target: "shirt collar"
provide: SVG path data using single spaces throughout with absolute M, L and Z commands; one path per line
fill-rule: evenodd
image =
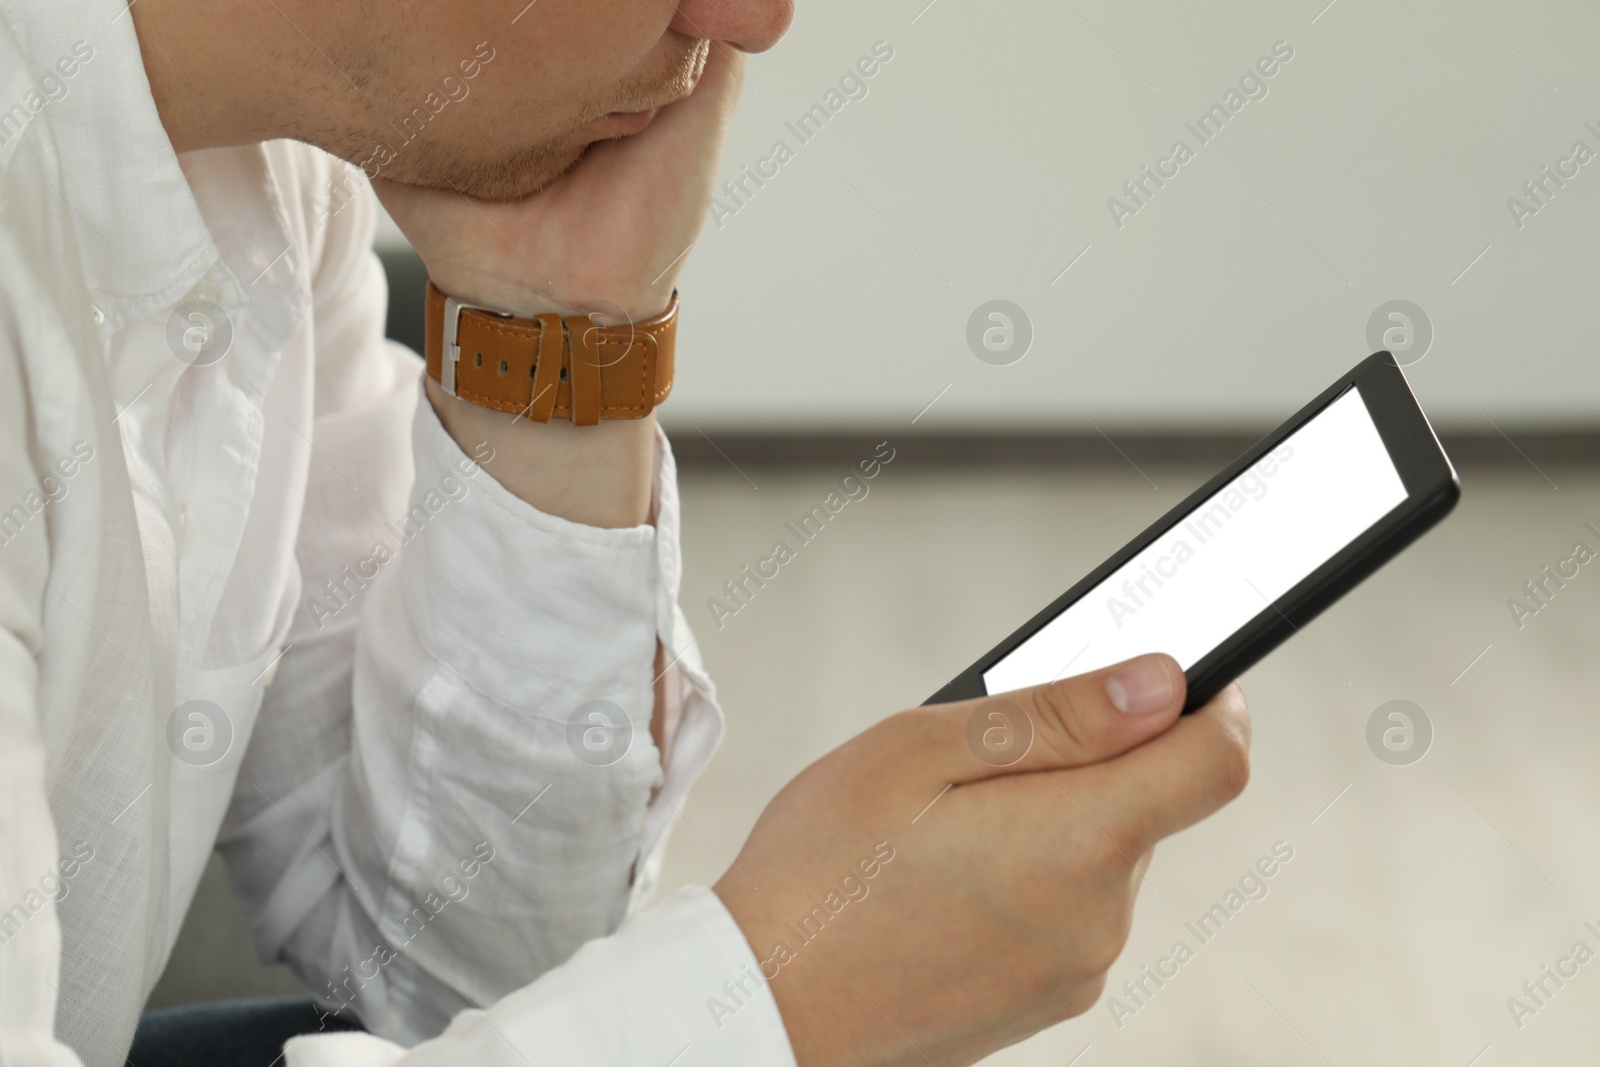
M 210 272 L 225 298 L 243 293 L 225 266 L 157 112 L 129 8 L 123 0 L 0 0 L 8 8 L 14 27 L 39 76 L 52 71 L 66 89 L 43 108 L 61 161 L 61 194 L 70 207 L 84 271 L 103 337 L 177 302 Z

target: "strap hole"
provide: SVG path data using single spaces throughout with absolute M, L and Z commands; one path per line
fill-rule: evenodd
M 482 352 L 476 354 L 476 366 L 481 368 L 483 363 Z
M 568 368 L 563 367 L 560 372 L 560 380 L 565 382 L 568 378 Z
M 537 369 L 537 363 L 533 363 L 535 364 L 530 365 L 530 379 L 535 378 Z
M 503 376 L 507 374 L 508 370 L 508 361 L 502 360 L 499 367 L 500 373 Z

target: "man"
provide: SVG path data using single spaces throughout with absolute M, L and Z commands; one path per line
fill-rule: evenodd
M 897 714 L 814 764 L 774 800 L 726 877 L 646 909 L 668 827 L 721 734 L 721 714 L 680 610 L 675 466 L 652 413 L 671 384 L 675 276 L 705 214 L 745 54 L 770 48 L 789 25 L 791 0 L 483 0 L 381 5 L 291 0 L 0 0 L 0 424 L 0 1063 L 120 1065 L 213 846 L 222 849 L 261 956 L 293 966 L 333 1024 L 365 1026 L 291 1041 L 288 1064 L 965 1064 L 1092 1004 L 1127 931 L 1134 892 L 1154 841 L 1204 817 L 1244 787 L 1248 724 L 1237 689 L 1181 722 L 1182 672 L 1160 656 L 1008 697 L 1037 730 L 1021 761 L 997 768 L 966 740 L 986 706 L 952 705 Z M 362 170 L 425 259 L 435 288 L 427 365 L 382 339 L 385 285 L 369 247 L 374 214 Z

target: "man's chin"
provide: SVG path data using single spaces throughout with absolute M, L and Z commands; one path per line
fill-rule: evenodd
M 495 202 L 509 202 L 529 198 L 544 191 L 581 162 L 591 146 L 587 143 L 557 150 L 544 146 L 524 150 L 509 158 L 485 161 L 467 161 L 457 156 L 446 160 L 434 159 L 410 174 L 383 174 L 385 178 L 404 184 L 460 193 L 476 200 Z

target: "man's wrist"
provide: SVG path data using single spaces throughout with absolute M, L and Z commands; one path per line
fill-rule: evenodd
M 428 377 L 440 383 L 445 393 L 498 411 L 524 415 L 535 423 L 570 418 L 575 425 L 591 426 L 605 420 L 642 418 L 669 397 L 674 372 L 677 301 L 672 298 L 662 313 L 640 321 L 619 308 L 623 322 L 606 325 L 602 315 L 514 314 L 489 303 L 490 296 L 453 297 L 430 281 L 425 299 L 424 354 Z M 468 290 L 474 294 L 495 291 L 481 286 Z M 519 295 L 506 292 L 514 304 Z
M 465 451 L 485 442 L 497 458 L 490 473 L 506 490 L 542 512 L 580 524 L 602 528 L 623 528 L 648 524 L 653 496 L 656 424 L 653 415 L 640 419 L 608 421 L 593 427 L 576 427 L 565 419 L 542 423 L 482 407 L 446 395 L 435 381 L 425 378 L 425 393 L 442 426 Z
M 430 279 L 441 292 L 460 301 L 523 317 L 554 313 L 567 317 L 594 315 L 600 325 L 620 325 L 652 319 L 663 313 L 671 303 L 672 289 L 659 286 L 598 285 L 564 288 L 545 283 L 530 285 L 520 281 L 461 272 L 430 270 Z

